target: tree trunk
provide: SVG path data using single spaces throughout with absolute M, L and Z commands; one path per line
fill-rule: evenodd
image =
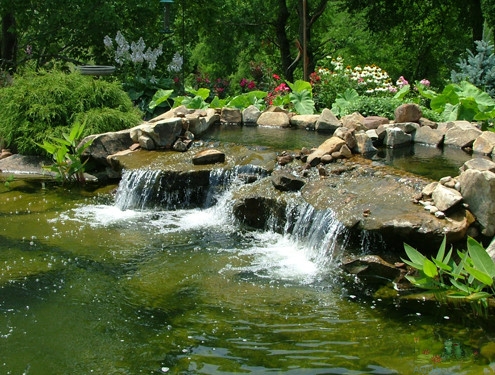
M 481 4 L 481 0 L 470 0 L 467 5 L 468 7 L 468 11 L 472 29 L 473 46 L 475 41 L 483 39 L 483 33 L 484 21 Z
M 290 43 L 286 32 L 286 28 L 287 22 L 289 18 L 289 12 L 287 7 L 286 0 L 278 0 L 278 14 L 275 27 L 277 40 L 279 46 L 281 61 L 282 68 L 286 79 L 291 82 L 293 81 L 293 75 L 294 67 L 291 66 L 292 60 L 290 50 Z
M 16 49 L 17 39 L 16 34 L 12 31 L 15 25 L 15 19 L 13 15 L 9 13 L 2 16 L 2 34 L 0 56 L 0 64 L 4 70 L 6 67 L 11 69 L 15 67 Z

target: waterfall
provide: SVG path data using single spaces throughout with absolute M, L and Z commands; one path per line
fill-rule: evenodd
M 345 227 L 336 217 L 335 213 L 331 209 L 323 210 L 317 210 L 308 203 L 301 205 L 287 206 L 287 220 L 284 232 L 292 238 L 296 242 L 304 244 L 305 250 L 309 258 L 317 264 L 324 265 L 331 263 L 339 258 L 341 252 L 347 241 L 349 233 Z
M 215 226 L 230 227 L 233 233 L 238 232 L 239 228 L 232 218 L 233 203 L 232 194 L 247 182 L 254 182 L 269 175 L 266 171 L 255 166 L 248 165 L 227 170 L 220 168 L 209 171 L 205 185 L 197 186 L 188 183 L 179 185 L 170 181 L 175 177 L 184 179 L 184 176 L 167 175 L 159 170 L 125 170 L 115 197 L 115 206 L 121 210 L 135 210 L 140 211 L 153 210 L 162 212 L 161 216 L 164 223 L 167 217 L 174 222 L 173 230 L 198 227 L 216 231 Z M 247 232 L 247 236 L 252 238 L 252 246 L 244 250 L 250 254 L 256 254 L 252 272 L 260 277 L 272 277 L 275 271 L 276 277 L 293 277 L 298 274 L 303 278 L 313 280 L 320 271 L 334 268 L 329 266 L 337 262 L 348 240 L 349 232 L 337 218 L 332 210 L 318 210 L 309 204 L 303 202 L 297 194 L 295 199 L 289 199 L 280 217 L 280 211 L 270 213 L 265 230 Z M 155 225 L 165 227 L 171 224 L 160 224 L 155 221 Z M 175 213 L 162 214 L 173 209 Z

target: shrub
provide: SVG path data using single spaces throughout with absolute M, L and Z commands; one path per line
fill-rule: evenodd
M 83 136 L 110 131 L 120 130 L 137 125 L 141 119 L 141 115 L 118 83 L 111 83 L 75 73 L 69 74 L 58 72 L 43 72 L 38 74 L 32 73 L 22 76 L 16 76 L 12 86 L 0 90 L 0 138 L 12 149 L 17 152 L 28 155 L 36 155 L 41 153 L 40 148 L 35 144 L 51 137 L 61 137 L 77 121 L 86 124 Z
M 486 92 L 493 98 L 495 98 L 495 62 L 494 45 L 486 41 L 482 40 L 480 41 L 476 41 L 476 56 L 472 51 L 467 50 L 468 55 L 467 59 L 460 59 L 457 65 L 461 71 L 451 71 L 451 80 L 455 83 L 459 83 L 465 80 L 482 89 Z

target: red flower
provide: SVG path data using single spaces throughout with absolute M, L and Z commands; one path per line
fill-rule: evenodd
M 278 74 L 273 74 L 273 78 L 276 80 L 280 80 L 280 76 L 276 75 Z
M 248 89 L 252 90 L 253 89 L 257 86 L 256 85 L 254 81 L 250 81 L 247 85 Z

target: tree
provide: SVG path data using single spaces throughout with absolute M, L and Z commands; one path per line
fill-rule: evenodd
M 394 43 L 396 65 L 402 67 L 402 75 L 407 76 L 409 80 L 417 80 L 428 77 L 435 85 L 443 85 L 443 80 L 449 76 L 449 71 L 454 67 L 458 57 L 465 49 L 473 46 L 473 41 L 481 35 L 483 23 L 480 0 L 403 0 L 399 1 L 381 0 L 370 2 L 362 0 L 344 0 L 344 7 L 352 14 L 364 14 L 369 30 L 384 43 Z

